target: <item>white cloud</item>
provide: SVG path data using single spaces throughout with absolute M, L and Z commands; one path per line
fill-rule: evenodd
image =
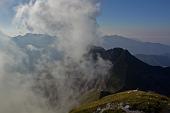
M 44 33 L 54 35 L 59 37 L 60 39 L 61 45 L 60 45 L 62 49 L 69 54 L 75 55 L 81 55 L 84 50 L 89 44 L 94 43 L 95 38 L 98 37 L 97 31 L 96 17 L 99 11 L 99 5 L 98 0 L 36 0 L 35 2 L 31 2 L 28 4 L 19 6 L 17 10 L 17 13 L 15 18 L 15 22 L 20 25 L 21 30 L 22 29 L 24 28 L 35 33 Z M 76 49 L 75 51 L 69 52 L 74 49 Z M 77 53 L 72 53 L 75 52 Z
M 26 67 L 23 63 L 23 59 L 27 59 L 27 56 L 12 42 L 10 37 L 8 37 L 2 33 L 0 31 L 0 93 L 0 101 L 1 99 L 0 106 L 0 112 L 5 113 L 47 113 L 49 110 L 46 109 L 46 105 L 47 106 L 44 101 L 40 96 L 36 96 L 33 92 L 31 88 L 32 86 L 32 80 L 30 74 L 29 74 L 25 72 L 23 74 L 23 69 L 24 71 Z
M 89 86 L 88 85 L 97 78 L 101 78 L 103 81 L 103 77 L 108 74 L 107 73 L 110 67 L 110 63 L 108 61 L 104 61 L 101 57 L 98 61 L 94 62 L 89 58 L 85 58 L 85 54 L 88 52 L 89 46 L 97 43 L 100 36 L 98 32 L 98 26 L 96 20 L 97 15 L 98 17 L 99 9 L 99 0 L 32 0 L 31 2 L 18 6 L 16 15 L 14 21 L 22 30 L 24 29 L 27 31 L 35 33 L 43 33 L 53 35 L 58 37 L 58 44 L 55 49 L 60 49 L 64 55 L 61 61 L 52 61 L 48 60 L 49 53 L 43 54 L 42 53 L 43 59 L 37 59 L 41 61 L 35 68 L 36 72 L 42 72 L 37 74 L 38 76 L 42 75 L 51 76 L 55 78 L 54 84 L 57 88 L 49 94 L 50 97 L 46 99 L 48 99 L 55 94 L 55 98 L 57 95 L 57 99 L 52 97 L 53 101 L 56 102 L 55 109 L 57 113 L 68 113 L 73 106 L 78 103 L 77 97 L 81 95 L 83 91 L 87 90 Z M 42 79 L 38 85 L 42 86 L 45 81 L 45 88 L 52 83 L 46 80 L 44 81 Z M 96 88 L 95 85 L 99 85 L 99 79 L 94 86 L 93 88 Z M 32 113 L 35 113 L 37 109 L 33 109 Z M 30 72 L 35 75 L 38 73 Z M 44 109 L 48 107 L 43 107 Z M 22 113 L 27 113 L 26 111 Z M 43 113 L 47 111 L 41 112 Z

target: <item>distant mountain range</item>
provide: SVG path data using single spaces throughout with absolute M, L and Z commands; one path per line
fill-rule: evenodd
M 104 47 L 106 49 L 110 49 L 118 47 L 126 49 L 129 51 L 139 59 L 142 60 L 142 61 L 154 66 L 170 66 L 170 46 L 168 45 L 161 44 L 157 43 L 143 42 L 135 40 L 120 36 L 116 35 L 112 35 L 114 36 L 104 36 L 102 40 L 103 40 L 102 47 Z M 35 57 L 40 55 L 35 55 L 39 53 L 39 54 L 46 53 L 46 52 L 50 53 L 53 58 L 55 58 L 58 53 L 58 57 L 59 56 L 58 51 L 54 50 L 54 48 L 50 47 L 54 42 L 57 43 L 57 37 L 53 37 L 48 35 L 40 34 L 34 34 L 28 33 L 28 34 L 21 36 L 13 37 L 12 39 L 18 46 L 31 55 Z
M 158 66 L 152 66 L 148 64 L 159 65 L 166 65 L 161 63 L 157 63 L 158 60 L 162 62 L 167 63 L 166 66 L 168 65 L 168 61 L 163 57 L 159 57 L 160 59 L 156 59 L 155 63 L 149 61 L 151 61 L 156 57 L 152 56 L 149 56 L 148 54 L 163 54 L 170 52 L 170 46 L 160 44 L 150 43 L 141 42 L 133 40 L 118 36 L 114 36 L 104 37 L 104 44 L 103 46 L 108 49 L 106 49 L 99 47 L 94 47 L 91 51 L 91 52 L 94 56 L 98 54 L 99 53 L 103 59 L 110 60 L 114 66 L 113 67 L 110 73 L 111 73 L 110 78 L 106 83 L 107 88 L 115 91 L 119 90 L 134 89 L 149 90 L 157 92 L 162 94 L 169 95 L 170 95 L 170 75 L 170 69 L 169 67 L 165 68 Z M 27 34 L 24 36 L 20 36 L 12 38 L 14 42 L 26 52 L 30 57 L 30 61 L 34 62 L 33 63 L 37 61 L 37 58 L 41 58 L 41 54 L 46 53 L 51 54 L 51 58 L 53 59 L 57 59 L 60 54 L 56 49 L 50 46 L 54 41 L 56 37 L 52 37 L 47 35 Z M 140 53 L 141 54 L 143 53 L 147 55 L 136 55 L 139 58 L 144 60 L 142 61 L 138 59 L 129 52 L 128 50 L 129 50 L 134 54 Z M 127 48 L 125 49 L 117 48 L 113 49 L 109 49 L 114 47 L 118 47 Z M 151 60 L 146 60 L 150 57 L 151 57 Z M 33 64 L 29 64 L 31 68 Z M 144 59 L 142 59 L 146 57 L 145 56 L 148 58 Z M 142 62 L 144 61 L 148 63 L 146 63 Z
M 128 38 L 116 35 L 112 35 L 114 36 L 106 36 L 103 38 L 103 42 L 102 46 L 106 49 L 110 49 L 118 47 L 126 49 L 129 51 L 139 59 L 142 60 L 142 61 L 154 66 L 170 66 L 170 47 L 169 45 L 159 44 L 160 43 L 143 42 Z
M 28 34 L 21 36 L 21 35 L 14 37 L 12 37 L 12 39 L 19 47 L 24 48 L 25 48 L 30 45 L 34 47 L 39 49 L 41 48 L 45 49 L 46 48 L 50 45 L 54 43 L 54 40 L 56 40 L 56 37 L 48 36 L 50 35 L 40 34 L 34 34 L 28 33 Z
M 139 41 L 124 37 L 116 35 L 112 35 L 114 36 L 107 36 L 103 37 L 103 42 L 102 46 L 106 49 L 110 49 L 118 47 L 123 48 L 128 50 L 133 54 L 137 54 L 154 55 L 160 55 L 170 53 L 170 46 L 168 45 L 161 44 L 159 43 L 143 42 Z
M 54 48 L 53 45 L 53 44 L 57 44 L 57 39 L 58 38 L 47 35 L 43 34 L 34 34 L 28 33 L 28 34 L 21 36 L 21 35 L 14 37 L 12 37 L 12 41 L 15 42 L 15 43 L 22 51 L 28 55 L 28 59 L 26 60 L 29 60 L 25 63 L 28 69 L 28 71 L 33 71 L 34 69 L 35 64 L 37 64 L 39 60 L 43 57 L 44 58 L 48 58 L 50 60 L 55 60 L 60 59 L 62 54 L 56 49 L 58 48 Z M 49 55 L 46 57 L 44 57 L 44 55 Z
M 124 37 L 118 35 L 114 35 L 112 36 L 104 36 L 102 40 L 103 40 L 102 47 L 106 49 L 110 49 L 119 47 L 122 48 L 129 50 L 132 54 L 138 54 L 151 55 L 155 55 L 170 54 L 170 47 L 169 45 L 159 44 L 160 43 L 143 42 L 139 41 Z M 54 43 L 54 40 L 58 40 L 57 39 L 57 37 L 53 37 L 48 35 L 42 34 L 34 34 L 28 33 L 28 34 L 21 36 L 19 36 L 13 37 L 13 40 L 18 46 L 23 47 L 30 45 L 37 48 L 45 48 L 50 45 Z M 55 41 L 56 44 L 57 41 Z

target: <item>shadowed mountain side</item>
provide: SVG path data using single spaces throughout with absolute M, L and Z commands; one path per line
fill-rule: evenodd
M 103 59 L 108 60 L 110 60 L 113 64 L 111 71 L 110 79 L 108 79 L 107 83 L 106 83 L 108 87 L 108 91 L 110 86 L 115 85 L 115 81 L 116 82 L 120 89 L 120 90 L 137 89 L 148 91 L 152 91 L 166 95 L 170 95 L 170 71 L 170 67 L 165 68 L 158 66 L 152 66 L 145 63 L 141 61 L 132 55 L 126 50 L 119 48 L 112 49 L 108 50 L 103 50 L 105 49 L 101 48 L 99 50 L 98 46 L 97 48 L 92 50 L 93 52 L 93 57 L 95 57 L 98 55 L 100 55 Z

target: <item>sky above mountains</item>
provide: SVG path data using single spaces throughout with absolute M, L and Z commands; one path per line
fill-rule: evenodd
M 168 0 L 101 0 L 101 14 L 98 18 L 98 22 L 102 30 L 105 34 L 117 34 L 130 37 L 130 38 L 134 38 L 145 41 L 158 42 L 168 44 L 170 45 L 170 1 Z M 16 8 L 19 4 L 23 4 L 27 2 L 29 2 L 29 0 L 0 0 L 0 30 L 10 35 L 14 35 L 16 31 L 15 27 L 12 23 L 13 18 L 15 14 L 15 10 Z

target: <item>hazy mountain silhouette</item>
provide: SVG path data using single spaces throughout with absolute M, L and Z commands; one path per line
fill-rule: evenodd
M 170 53 L 170 46 L 168 45 L 161 44 L 159 43 L 143 42 L 139 41 L 124 37 L 116 35 L 111 35 L 113 36 L 107 36 L 103 37 L 103 42 L 102 46 L 106 49 L 109 49 L 118 47 L 123 48 L 128 50 L 132 53 L 135 54 L 141 54 L 154 55 L 158 55 L 163 54 Z

